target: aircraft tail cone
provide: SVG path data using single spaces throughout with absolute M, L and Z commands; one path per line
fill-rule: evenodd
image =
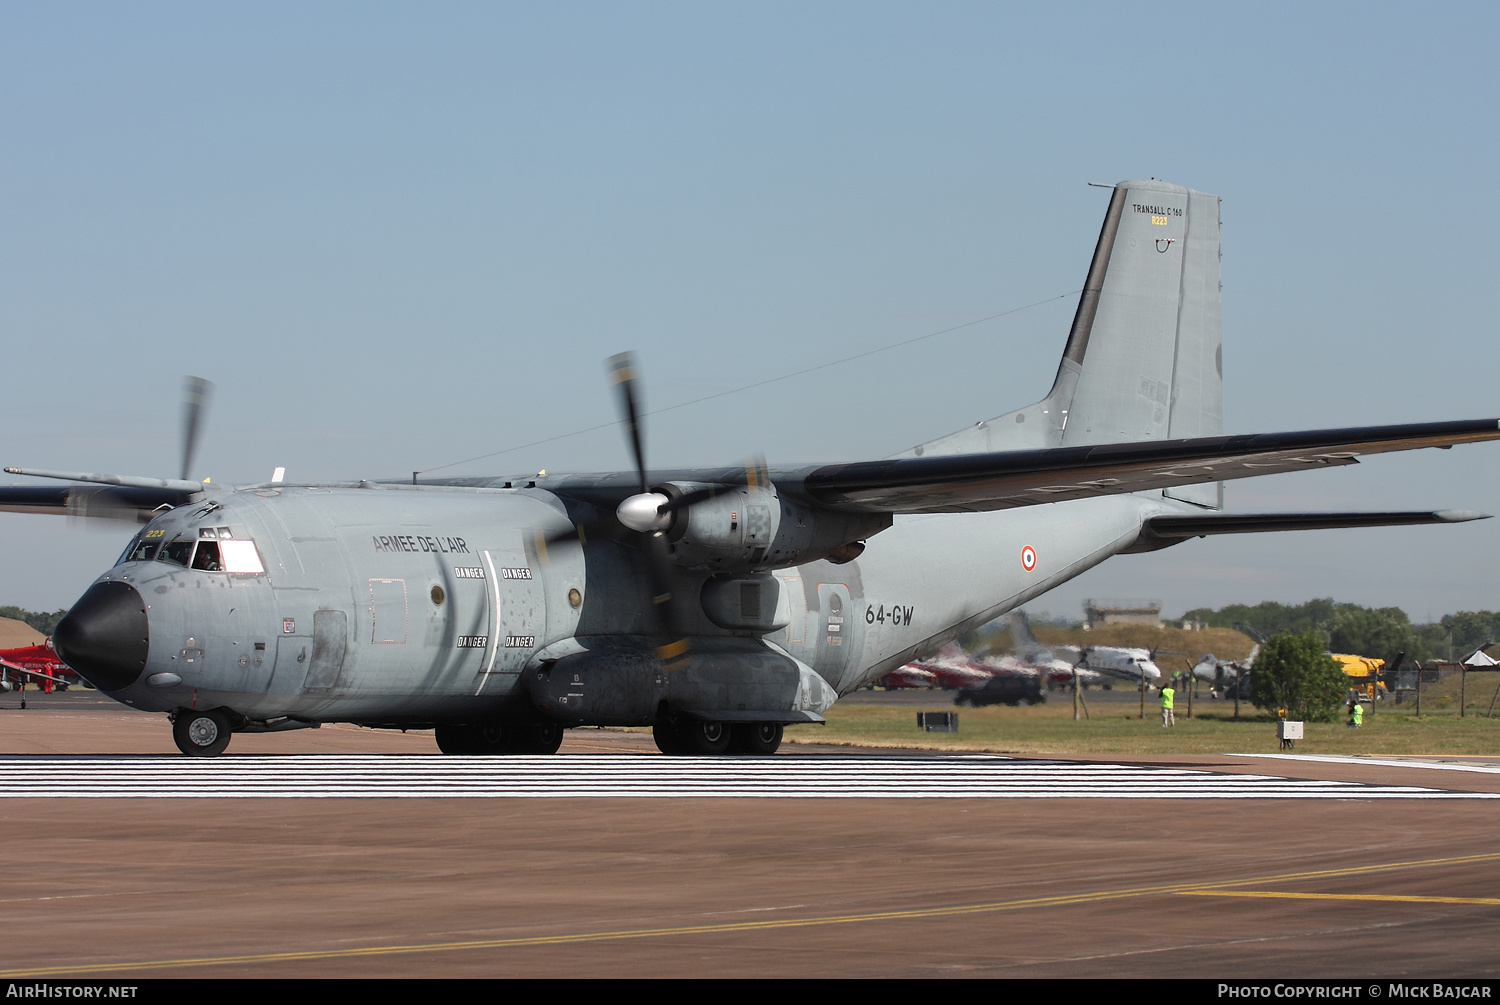
M 94 584 L 74 605 L 58 625 L 53 635 L 53 647 L 66 663 L 96 687 L 106 691 L 122 690 L 137 680 L 144 669 L 149 651 L 149 633 L 145 602 L 133 586 L 117 581 L 107 581 Z

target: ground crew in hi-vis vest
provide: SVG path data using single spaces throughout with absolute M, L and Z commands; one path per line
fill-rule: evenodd
M 1351 728 L 1357 728 L 1362 726 L 1363 714 L 1362 704 L 1356 699 L 1350 703 L 1348 726 Z
M 1162 688 L 1161 693 L 1162 725 L 1166 727 L 1175 725 L 1174 710 L 1174 703 L 1175 689 L 1169 685 Z

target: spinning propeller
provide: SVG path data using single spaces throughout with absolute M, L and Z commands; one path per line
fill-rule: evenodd
M 643 449 L 635 361 L 632 353 L 620 353 L 606 361 L 610 376 L 618 391 L 623 422 L 637 473 L 640 491 L 622 501 L 616 509 L 616 516 L 621 524 L 639 535 L 641 546 L 646 554 L 654 605 L 663 635 L 679 637 L 656 648 L 656 655 L 671 669 L 681 666 L 686 660 L 689 649 L 688 639 L 681 634 L 673 605 L 671 560 L 665 533 L 671 524 L 674 500 L 665 494 L 650 490 Z
M 171 479 L 92 473 L 81 473 L 14 467 L 4 467 L 6 473 L 89 483 L 106 487 L 100 488 L 74 486 L 65 490 L 67 511 L 71 517 L 145 522 L 157 506 L 163 504 L 176 505 L 190 495 L 204 491 L 203 484 L 189 479 L 191 469 L 213 385 L 202 377 L 185 377 L 184 389 L 181 479 Z
M 203 421 L 214 385 L 202 377 L 188 376 L 184 378 L 183 402 L 181 479 L 188 480 L 196 451 Z
M 663 634 L 678 638 L 656 650 L 669 669 L 682 665 L 689 648 L 688 639 L 681 634 L 683 622 L 672 591 L 675 567 L 666 533 L 672 526 L 674 515 L 740 486 L 728 484 L 715 484 L 672 495 L 650 489 L 644 454 L 637 366 L 632 353 L 621 353 L 607 360 L 608 371 L 618 393 L 618 400 L 637 475 L 639 491 L 620 502 L 615 514 L 620 525 L 635 533 L 647 557 L 654 602 Z M 770 484 L 764 460 L 760 459 L 745 468 L 745 484 L 754 492 Z

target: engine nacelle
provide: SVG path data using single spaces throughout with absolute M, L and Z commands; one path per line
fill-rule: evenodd
M 717 571 L 766 570 L 789 567 L 820 559 L 845 561 L 856 556 L 860 549 L 850 545 L 891 526 L 892 516 L 882 513 L 834 512 L 816 509 L 779 493 L 774 485 L 721 488 L 717 494 L 676 511 L 666 534 L 673 559 L 684 568 Z M 657 489 L 673 498 L 708 487 L 689 483 L 670 483 Z
M 733 630 L 746 630 L 764 634 L 786 627 L 790 621 L 790 608 L 782 596 L 780 583 L 771 573 L 760 572 L 716 575 L 705 581 L 699 597 L 705 614 L 717 627 Z

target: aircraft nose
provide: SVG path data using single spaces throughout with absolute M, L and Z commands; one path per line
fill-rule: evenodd
M 115 691 L 123 689 L 136 681 L 145 667 L 149 650 L 148 607 L 133 585 L 116 581 L 97 582 L 77 601 L 54 630 L 53 647 L 67 664 L 100 690 Z

